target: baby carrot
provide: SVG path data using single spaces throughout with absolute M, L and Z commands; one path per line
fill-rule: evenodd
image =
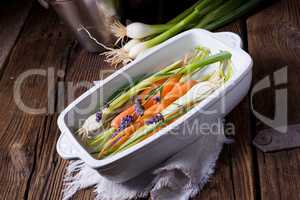
M 136 122 L 125 129 L 117 134 L 116 136 L 112 138 L 105 144 L 103 148 L 99 154 L 99 157 L 107 156 L 108 155 L 115 150 L 125 142 L 136 130 L 144 125 L 144 122 L 141 120 L 137 120 Z
M 162 84 L 166 81 L 166 79 L 162 79 L 158 81 L 157 81 L 152 85 L 148 88 L 142 91 L 139 96 L 146 97 L 150 92 L 151 91 L 156 88 Z
M 123 118 L 129 115 L 134 115 L 135 107 L 136 106 L 132 105 L 119 114 L 112 120 L 111 125 L 113 127 L 116 129 L 118 129 L 120 125 Z M 151 87 L 146 89 L 139 95 L 142 100 L 142 103 L 144 103 L 145 96 L 146 97 L 149 93 L 150 91 L 154 89 L 165 81 L 165 79 L 155 82 Z M 156 103 L 155 99 L 153 98 L 152 98 L 147 101 L 146 101 L 145 105 L 143 105 L 145 109 L 149 108 L 151 106 Z
M 132 115 L 133 114 L 135 109 L 134 106 L 131 106 L 129 107 L 119 114 L 112 120 L 111 125 L 113 128 L 118 129 L 121 123 L 122 119 L 128 115 Z
M 151 117 L 160 112 L 176 100 L 182 96 L 187 92 L 196 84 L 197 84 L 197 81 L 193 80 L 188 80 L 187 82 L 183 83 L 177 83 L 169 93 L 162 99 L 161 103 L 152 105 L 150 108 L 145 111 L 143 118 L 147 118 Z
M 163 87 L 161 94 L 162 97 L 166 96 L 173 88 L 178 82 L 180 80 L 181 76 L 182 75 L 176 75 L 176 76 L 169 78 L 166 83 Z
M 162 99 L 162 103 L 167 106 L 174 102 L 176 100 L 180 97 L 182 96 L 191 89 L 194 85 L 198 83 L 197 81 L 193 80 L 189 80 L 184 83 L 177 83 L 169 93 Z
M 163 105 L 165 104 L 159 103 L 157 104 L 155 104 L 148 109 L 144 112 L 143 119 L 145 119 L 145 120 L 149 118 L 150 118 L 156 114 L 160 112 L 165 108 L 167 107 Z

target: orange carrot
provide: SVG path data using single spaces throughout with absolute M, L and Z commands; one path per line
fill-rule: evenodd
M 166 79 L 162 79 L 157 81 L 148 88 L 142 91 L 139 96 L 144 97 L 146 97 L 150 92 L 151 91 L 156 88 L 162 84 L 166 81 Z
M 173 89 L 174 85 L 176 85 L 181 77 L 181 75 L 176 75 L 176 76 L 169 78 L 166 83 L 163 87 L 161 94 L 163 98 L 165 96 Z
M 156 114 L 160 112 L 165 108 L 164 104 L 160 103 L 152 105 L 149 109 L 145 110 L 143 117 L 144 120 L 145 118 L 145 120 L 149 118 L 150 118 Z
M 156 97 L 160 97 L 158 98 L 163 99 L 171 90 L 172 92 L 172 90 L 177 83 L 178 85 L 178 82 L 181 77 L 181 75 L 175 75 L 177 76 L 171 77 L 169 78 L 164 86 L 163 85 L 162 92 L 161 91 L 160 95 L 157 95 L 153 97 L 147 101 L 146 102 L 144 105 L 144 108 L 147 109 L 151 107 L 153 105 L 157 103 L 156 98 Z
M 99 155 L 101 157 L 105 156 L 116 150 L 118 148 L 130 138 L 130 137 L 136 130 L 144 125 L 144 122 L 156 114 L 160 112 L 164 109 L 169 105 L 182 96 L 192 88 L 198 82 L 193 80 L 190 80 L 184 83 L 177 83 L 169 93 L 163 98 L 161 103 L 155 104 L 146 110 L 143 116 L 144 117 L 139 118 L 131 125 L 125 129 L 116 136 L 109 140 L 103 148 Z
M 112 120 L 111 125 L 113 127 L 116 129 L 118 129 L 121 123 L 122 119 L 128 115 L 132 115 L 132 112 L 133 114 L 135 109 L 134 106 L 131 106 L 129 107 L 119 114 Z
M 163 125 L 159 127 L 145 136 L 144 138 L 139 141 L 140 142 L 150 137 L 161 130 L 162 129 L 176 120 L 176 118 L 172 120 L 167 123 L 166 123 Z
M 193 80 L 189 80 L 184 83 L 177 83 L 169 93 L 163 98 L 162 103 L 167 106 L 169 105 L 189 91 L 194 85 L 198 83 L 197 81 Z
M 196 84 L 197 84 L 197 81 L 193 80 L 188 80 L 187 82 L 183 83 L 177 83 L 169 93 L 162 99 L 161 103 L 152 105 L 150 108 L 145 111 L 143 118 L 149 118 L 160 112 L 176 100 L 182 96 L 187 92 Z
M 155 89 L 158 85 L 162 84 L 165 80 L 164 78 L 164 80 L 160 80 L 154 83 L 151 87 L 146 89 L 139 95 L 143 101 L 142 102 L 142 103 L 146 102 L 145 103 L 144 108 L 147 109 L 153 105 L 153 104 L 157 103 L 154 98 L 149 99 L 149 100 L 145 102 L 145 100 L 144 100 L 147 95 L 148 95 L 151 90 Z M 122 119 L 128 115 L 134 115 L 135 107 L 136 106 L 132 105 L 119 114 L 112 120 L 111 125 L 113 127 L 116 129 L 118 129 L 121 123 Z
M 140 119 L 141 120 L 138 120 L 133 124 L 128 127 L 119 133 L 114 137 L 109 140 L 105 145 L 99 154 L 99 157 L 102 157 L 107 155 L 114 151 L 119 147 L 125 142 L 126 142 L 133 133 L 138 129 L 144 125 L 144 121 Z

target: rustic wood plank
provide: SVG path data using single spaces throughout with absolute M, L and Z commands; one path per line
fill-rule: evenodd
M 215 172 L 211 177 L 209 181 L 204 187 L 198 196 L 195 197 L 194 200 L 214 200 L 231 199 L 235 199 L 234 194 L 234 188 L 232 183 L 231 164 L 230 158 L 231 154 L 229 146 L 226 146 L 222 151 L 216 166 Z
M 0 12 L 0 28 L 1 26 L 0 33 L 0 78 L 1 76 L 2 68 L 3 68 L 6 62 L 10 52 L 14 45 L 20 32 L 27 17 L 33 1 L 32 0 L 26 1 L 20 1 L 15 0 L 11 1 L 6 1 L 1 3 Z
M 57 95 L 57 110 L 60 111 L 72 101 L 93 85 L 93 81 L 101 79 L 107 76 L 116 70 L 103 61 L 105 58 L 96 54 L 89 54 L 76 43 L 72 46 L 70 48 L 71 51 L 66 62 L 66 66 L 62 67 L 64 71 L 65 75 L 61 83 L 64 84 L 65 90 L 70 85 L 74 87 L 83 83 L 88 87 L 78 87 L 74 94 L 71 93 L 72 91 L 65 92 L 64 95 L 60 94 Z M 34 194 L 36 190 L 40 190 L 40 189 L 45 187 L 43 197 L 42 194 L 37 196 L 46 199 L 62 199 L 62 190 L 63 186 L 62 183 L 64 175 L 68 162 L 63 160 L 55 153 L 55 148 L 50 151 L 57 155 L 52 156 L 52 162 L 56 163 L 55 165 L 46 163 L 46 158 L 41 159 L 41 167 L 40 172 L 35 175 L 36 179 L 35 184 L 37 188 L 32 190 Z M 83 190 L 76 193 L 73 199 L 90 199 L 94 196 L 93 191 L 93 187 L 89 189 Z M 46 173 L 50 175 L 46 182 L 44 186 L 40 186 L 38 179 L 40 175 Z M 58 135 L 55 134 L 55 139 L 50 142 L 46 148 L 55 145 Z M 47 168 L 46 172 L 44 172 L 45 168 Z M 38 197 L 34 195 L 33 195 L 32 197 Z M 54 144 L 51 143 L 54 141 Z M 43 161 L 44 163 L 44 168 L 43 165 Z M 56 129 L 57 132 L 57 126 Z
M 96 54 L 90 54 L 85 51 L 77 45 L 74 49 L 70 57 L 69 63 L 66 74 L 66 80 L 65 78 L 66 83 L 71 83 L 75 86 L 82 83 L 88 87 L 82 87 L 77 89 L 76 93 L 74 95 L 74 99 L 80 95 L 90 87 L 93 86 L 93 81 L 99 80 L 103 79 L 113 73 L 116 69 L 104 61 L 104 57 Z M 90 199 L 94 196 L 93 192 L 94 188 L 88 188 L 90 189 L 83 190 L 75 194 L 74 199 Z M 73 100 L 71 99 L 65 101 L 67 106 Z M 73 96 L 72 94 L 67 96 Z
M 299 95 L 299 88 L 300 60 L 298 55 L 300 55 L 300 10 L 299 12 L 300 4 L 298 0 L 288 0 L 286 1 L 276 1 L 266 9 L 249 18 L 247 23 L 249 46 L 249 51 L 254 59 L 254 78 L 253 86 L 265 77 L 270 75 L 272 81 L 273 72 L 282 68 L 288 65 L 288 83 L 281 86 L 269 88 L 255 94 L 253 101 L 255 110 L 261 114 L 272 119 L 275 111 L 274 105 L 275 89 L 282 89 L 287 88 L 288 94 L 288 120 L 290 124 L 299 123 L 300 113 L 300 106 L 297 99 Z M 275 199 L 300 199 L 300 195 L 299 191 L 300 187 L 299 181 L 300 173 L 299 157 L 300 151 L 298 148 L 293 150 L 283 151 L 275 153 L 263 153 L 257 150 L 257 158 L 259 173 L 259 177 L 261 188 L 260 195 L 262 200 Z M 257 119 L 255 125 L 255 130 L 254 135 L 260 130 L 267 127 Z M 284 74 L 280 76 L 284 77 Z
M 51 116 L 44 116 L 35 117 L 18 111 L 13 102 L 11 93 L 12 79 L 22 72 L 33 67 L 40 67 L 44 69 L 50 66 L 66 71 L 66 82 L 78 83 L 82 80 L 90 81 L 97 80 L 102 76 L 99 72 L 101 68 L 105 77 L 112 72 L 112 68 L 103 62 L 103 58 L 96 55 L 88 54 L 80 48 L 76 47 L 72 52 L 70 59 L 67 62 L 67 69 L 61 62 L 68 53 L 65 52 L 64 47 L 69 51 L 71 41 L 66 33 L 60 33 L 66 29 L 60 27 L 57 18 L 53 14 L 44 14 L 40 7 L 35 7 L 36 13 L 31 17 L 22 34 L 16 48 L 13 52 L 11 61 L 8 64 L 9 68 L 5 71 L 3 80 L 0 83 L 0 87 L 4 92 L 0 99 L 5 101 L 4 107 L 0 111 L 4 115 L 6 106 L 9 106 L 13 108 L 6 117 L 7 121 L 2 122 L 6 130 L 0 133 L 4 146 L 1 145 L 1 151 L 7 146 L 11 146 L 11 152 L 8 153 L 4 150 L 3 159 L 6 163 L 1 166 L 8 173 L 13 175 L 11 181 L 7 175 L 1 182 L 1 186 L 8 182 L 12 185 L 21 183 L 21 186 L 3 187 L 3 198 L 17 198 L 22 197 L 33 199 L 61 199 L 62 179 L 67 162 L 59 158 L 55 151 L 55 143 L 59 134 L 56 125 L 56 121 L 57 115 Z M 203 198 L 220 199 L 238 197 L 252 199 L 250 194 L 250 198 L 244 193 L 251 191 L 252 184 L 248 177 L 250 173 L 248 169 L 250 168 L 248 147 L 242 149 L 242 153 L 238 153 L 235 158 L 235 153 L 242 148 L 245 141 L 241 136 L 240 142 L 238 138 L 238 147 L 226 148 L 222 155 L 218 165 L 217 178 L 213 177 L 213 184 L 209 184 L 202 194 Z M 23 94 L 25 102 L 33 106 L 41 106 L 46 105 L 45 79 L 35 77 L 23 88 L 29 91 Z M 74 198 L 77 199 L 90 199 L 93 195 L 90 189 L 78 193 Z M 233 120 L 240 120 L 241 115 L 244 115 L 244 106 L 240 106 L 242 111 L 234 111 Z M 38 43 L 40 48 L 44 47 L 44 51 L 34 52 L 33 55 L 28 55 L 32 47 L 36 47 Z M 223 184 L 232 179 L 235 174 L 238 175 L 242 174 L 241 179 L 231 181 L 230 184 Z M 16 130 L 22 130 L 22 137 L 18 139 L 17 135 L 6 135 L 16 132 Z M 249 129 L 247 124 L 242 123 L 238 130 Z M 77 91 L 75 97 L 87 89 L 83 88 Z M 32 66 L 23 66 L 24 58 L 28 59 L 25 64 L 32 64 Z M 13 159 L 17 155 L 21 157 L 25 155 L 26 159 Z M 240 160 L 245 159 L 246 166 L 241 166 Z M 58 102 L 65 102 L 59 95 Z M 239 189 L 239 181 L 245 183 Z M 19 173 L 24 175 L 19 179 Z M 17 193 L 12 193 L 16 190 L 20 191 Z M 17 142 L 11 141 L 16 138 Z M 57 28 L 52 32 L 54 26 Z M 234 159 L 230 160 L 232 154 Z M 71 102 L 67 101 L 65 105 Z M 13 165 L 13 169 L 9 168 Z
M 217 164 L 216 170 L 215 174 L 211 177 L 210 181 L 200 194 L 196 199 L 198 200 L 203 199 L 245 199 L 252 200 L 255 196 L 255 183 L 253 175 L 253 157 L 251 144 L 250 115 L 248 98 L 245 98 L 226 118 L 226 123 L 232 123 L 235 127 L 235 143 L 229 146 L 225 145 L 224 149 Z M 219 30 L 220 31 L 232 31 L 238 33 L 244 40 L 246 43 L 246 35 L 243 29 L 245 25 L 245 20 L 239 20 L 239 21 L 231 24 Z M 243 45 L 247 47 L 247 44 Z
M 235 137 L 236 141 L 231 147 L 231 158 L 232 176 L 232 180 L 234 189 L 235 199 L 255 200 L 256 186 L 256 182 L 254 174 L 254 169 L 255 165 L 253 161 L 254 156 L 253 153 L 253 148 L 251 145 L 252 136 L 251 138 L 251 125 L 249 103 L 248 97 L 245 98 L 239 106 L 234 109 L 232 113 L 228 117 L 228 123 L 233 123 L 235 127 L 236 136 Z
M 36 165 L 42 157 L 46 161 L 51 161 L 51 156 L 48 160 L 47 149 L 42 152 L 38 151 L 41 145 L 40 143 L 43 139 L 52 138 L 56 139 L 50 134 L 49 127 L 53 126 L 49 120 L 53 121 L 52 117 L 47 117 L 47 112 L 40 115 L 34 115 L 24 112 L 18 108 L 13 95 L 14 84 L 23 73 L 31 69 L 37 69 L 46 71 L 50 67 L 55 67 L 59 68 L 63 50 L 65 45 L 60 29 L 53 29 L 53 27 L 60 24 L 54 14 L 50 14 L 36 3 L 33 8 L 15 47 L 11 53 L 10 59 L 3 73 L 3 76 L 0 82 L 0 99 L 1 103 L 0 112 L 0 125 L 2 128 L 0 131 L 1 145 L 0 149 L 1 153 L 0 176 L 1 176 L 0 185 L 0 199 L 26 199 L 30 193 L 30 183 L 36 169 Z M 23 102 L 30 107 L 37 108 L 47 107 L 48 85 L 47 77 L 38 75 L 32 75 L 23 83 L 21 89 Z M 45 148 L 52 149 L 52 153 L 57 156 L 54 152 L 54 141 L 53 144 L 49 143 Z M 45 182 L 45 179 L 38 177 L 40 183 Z M 55 90 L 50 90 L 50 96 L 54 95 Z M 39 175 L 47 175 L 48 170 Z M 35 192 L 42 193 L 42 191 L 36 191 L 40 189 L 39 187 Z M 49 162 L 49 166 L 54 163 Z
M 43 134 L 38 138 L 36 152 L 37 156 L 36 157 L 35 169 L 29 184 L 28 199 L 62 199 L 63 179 L 63 175 L 68 162 L 61 160 L 56 151 L 56 143 L 60 133 L 57 126 L 57 119 L 58 115 L 56 109 L 54 109 L 55 113 L 48 116 L 44 129 Z M 45 11 L 39 9 L 36 14 L 40 16 L 46 16 L 54 20 L 47 22 L 56 27 L 54 31 L 52 27 L 47 27 L 44 34 L 51 35 L 51 40 L 52 42 L 51 47 L 47 51 L 47 60 L 45 66 L 54 68 L 59 73 L 64 72 L 69 58 L 69 52 L 72 47 L 73 39 L 68 32 L 67 27 L 60 22 L 54 12 L 50 11 L 46 13 L 40 13 Z M 54 98 L 57 98 L 57 87 L 58 83 L 57 82 L 54 91 Z M 56 74 L 56 81 L 61 81 L 61 77 L 57 77 Z
M 47 192 L 48 188 L 54 185 L 57 191 L 53 194 L 60 194 L 62 189 L 62 183 L 63 177 L 58 177 L 61 179 L 55 179 L 55 182 L 52 181 L 54 176 L 56 178 L 55 169 L 61 163 L 58 163 L 58 156 L 56 152 L 55 146 L 59 133 L 58 129 L 56 125 L 56 116 L 50 116 L 46 118 L 45 126 L 42 133 L 37 141 L 35 170 L 34 171 L 28 187 L 29 187 L 28 194 L 28 199 L 47 199 L 48 195 L 54 195 Z M 63 171 L 65 169 L 60 169 Z

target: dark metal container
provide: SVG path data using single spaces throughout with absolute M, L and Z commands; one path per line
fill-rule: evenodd
M 47 0 L 49 1 L 40 0 L 41 4 L 48 8 L 49 4 L 57 13 L 60 17 L 70 28 L 76 38 L 83 47 L 90 52 L 99 52 L 105 50 L 101 46 L 96 43 L 95 40 L 105 45 L 109 46 L 114 43 L 116 39 L 113 35 L 111 31 L 111 25 L 115 19 L 119 17 L 118 8 L 116 7 L 108 7 L 101 3 L 106 0 Z
M 183 1 L 179 0 L 104 0 L 39 0 L 41 4 L 47 7 L 50 5 L 70 28 L 77 39 L 84 48 L 90 52 L 99 52 L 105 49 L 95 42 L 95 40 L 107 46 L 112 46 L 116 40 L 111 31 L 111 25 L 115 19 L 121 20 L 123 23 L 137 21 L 148 23 L 161 23 L 165 22 L 192 4 L 197 0 L 187 0 Z M 107 6 L 107 2 L 114 2 L 113 6 Z

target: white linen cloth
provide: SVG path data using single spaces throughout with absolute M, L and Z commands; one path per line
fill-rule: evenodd
M 226 140 L 223 129 L 223 125 L 221 121 L 218 121 L 222 125 L 217 134 L 202 134 L 195 142 L 173 156 L 156 168 L 141 175 L 125 183 L 115 183 L 104 178 L 95 170 L 88 166 L 80 160 L 70 162 L 69 166 L 67 168 L 64 180 L 65 187 L 63 191 L 63 199 L 65 200 L 70 198 L 79 190 L 90 187 L 94 187 L 95 194 L 95 200 L 126 200 L 135 199 L 141 197 L 146 197 L 150 194 L 151 199 L 160 200 L 187 200 L 197 194 L 209 179 L 210 175 L 214 172 L 215 163 L 222 149 L 222 147 Z

